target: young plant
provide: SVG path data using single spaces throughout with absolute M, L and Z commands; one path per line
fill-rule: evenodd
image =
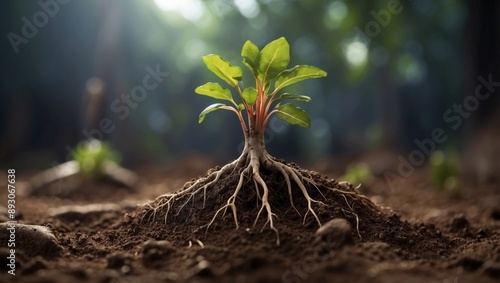
M 128 188 L 133 189 L 139 184 L 139 179 L 136 174 L 118 165 L 120 163 L 121 157 L 117 151 L 113 150 L 110 144 L 93 139 L 79 142 L 72 152 L 72 160 L 59 164 L 51 168 L 39 173 L 32 177 L 28 191 L 29 194 L 34 193 L 51 184 L 75 176 L 82 182 L 96 181 L 104 177 L 109 180 Z M 74 189 L 71 187 L 67 187 L 68 190 Z
M 354 164 L 350 164 L 347 168 L 345 173 L 340 179 L 345 181 L 351 184 L 356 184 L 360 185 L 363 183 L 371 181 L 373 179 L 373 175 L 371 170 L 368 164 L 362 162 Z
M 205 115 L 219 109 L 229 110 L 235 113 L 239 120 L 248 145 L 254 144 L 259 149 L 264 149 L 260 144 L 263 140 L 264 130 L 271 116 L 275 114 L 281 119 L 286 122 L 304 127 L 310 127 L 310 119 L 307 113 L 303 110 L 290 103 L 279 103 L 272 109 L 273 103 L 276 101 L 291 100 L 307 102 L 311 100 L 308 96 L 279 92 L 285 87 L 307 79 L 324 77 L 328 74 L 315 66 L 300 65 L 287 69 L 290 59 L 290 48 L 286 39 L 282 37 L 268 44 L 260 52 L 258 47 L 249 40 L 244 44 L 241 52 L 243 63 L 251 70 L 255 83 L 255 87 L 242 88 L 242 71 L 240 67 L 232 66 L 219 55 L 212 54 L 202 57 L 207 68 L 233 88 L 242 101 L 237 105 L 230 90 L 216 83 L 210 82 L 196 88 L 195 92 L 199 94 L 222 100 L 229 101 L 231 105 L 220 103 L 212 104 L 202 111 L 199 117 L 199 123 L 203 122 Z M 242 112 L 247 114 L 247 122 L 245 123 Z M 272 80 L 274 80 L 274 88 L 270 89 Z
M 292 195 L 292 181 L 296 184 L 307 201 L 308 209 L 304 217 L 304 221 L 310 212 L 321 227 L 321 222 L 312 207 L 312 203 L 319 202 L 311 198 L 304 183 L 315 186 L 314 182 L 310 176 L 304 176 L 301 171 L 273 158 L 266 150 L 264 140 L 264 131 L 270 119 L 274 115 L 286 122 L 304 127 L 310 127 L 310 117 L 305 111 L 291 103 L 283 103 L 288 100 L 303 102 L 309 102 L 311 97 L 281 91 L 288 86 L 309 79 L 325 77 L 328 73 L 316 67 L 304 65 L 300 65 L 287 69 L 290 59 L 290 47 L 285 38 L 282 37 L 267 44 L 261 51 L 252 41 L 247 41 L 243 46 L 241 53 L 244 65 L 251 71 L 255 85 L 244 88 L 242 82 L 243 73 L 241 67 L 233 66 L 218 55 L 211 54 L 203 57 L 203 61 L 208 69 L 225 82 L 233 91 L 217 83 L 209 82 L 195 89 L 196 93 L 226 102 L 212 104 L 202 111 L 199 117 L 199 123 L 203 122 L 207 114 L 217 110 L 227 110 L 232 112 L 237 116 L 244 134 L 245 145 L 240 157 L 207 176 L 199 179 L 182 191 L 172 194 L 161 196 L 160 204 L 154 208 L 154 213 L 161 207 L 167 207 L 166 219 L 174 201 L 182 197 L 186 200 L 180 209 L 192 199 L 195 194 L 202 192 L 206 201 L 206 190 L 220 179 L 225 173 L 240 172 L 238 183 L 233 193 L 222 207 L 216 211 L 207 228 L 214 222 L 219 213 L 225 213 L 228 208 L 232 210 L 236 227 L 238 228 L 237 208 L 235 204 L 239 192 L 242 188 L 246 178 L 252 178 L 261 205 L 254 222 L 254 227 L 264 209 L 268 217 L 264 227 L 268 224 L 277 233 L 277 241 L 279 245 L 279 236 L 274 224 L 275 215 L 272 211 L 269 201 L 269 187 L 261 176 L 261 170 L 265 169 L 283 176 L 286 183 L 291 206 L 300 214 L 293 204 Z M 238 102 L 233 98 L 235 94 L 239 98 Z
M 79 172 L 83 177 L 85 181 L 96 180 L 103 177 L 108 181 L 112 181 L 125 187 L 131 189 L 135 189 L 139 183 L 139 178 L 135 173 L 120 166 L 121 156 L 119 152 L 114 150 L 110 144 L 106 142 L 102 142 L 98 140 L 94 139 L 80 142 L 76 147 L 73 153 L 73 159 L 78 163 Z
M 99 140 L 91 140 L 89 141 L 84 141 L 79 143 L 76 147 L 72 154 L 73 159 L 78 163 L 79 170 L 83 177 L 87 179 L 93 179 L 101 175 L 105 172 L 107 164 L 111 162 L 115 164 L 119 163 L 121 158 L 118 152 L 114 151 L 108 143 L 97 141 Z

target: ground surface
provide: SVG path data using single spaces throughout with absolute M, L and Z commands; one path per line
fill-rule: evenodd
M 246 184 L 237 202 L 240 228 L 236 231 L 231 211 L 217 218 L 213 225 L 207 230 L 206 224 L 210 221 L 216 208 L 225 203 L 235 182 L 235 177 L 222 178 L 227 186 L 211 188 L 216 194 L 208 194 L 206 207 L 202 209 L 203 198 L 195 198 L 178 213 L 171 213 L 166 223 L 161 210 L 152 218 L 137 206 L 166 192 L 181 189 L 186 181 L 205 174 L 215 164 L 204 159 L 192 158 L 178 164 L 177 168 L 149 168 L 136 171 L 144 179 L 140 191 L 132 192 L 107 184 L 95 184 L 84 186 L 73 192 L 66 192 L 64 182 L 45 192 L 30 196 L 17 195 L 17 219 L 19 223 L 43 225 L 51 228 L 56 239 L 54 248 L 37 249 L 35 244 L 20 243 L 16 251 L 17 266 L 15 278 L 7 274 L 7 268 L 2 264 L 0 282 L 162 282 L 179 281 L 202 282 L 462 282 L 498 282 L 500 277 L 500 187 L 494 183 L 485 183 L 480 185 L 466 184 L 460 193 L 439 192 L 430 185 L 425 170 L 417 172 L 391 190 L 382 177 L 363 185 L 360 191 L 383 208 L 380 213 L 368 208 L 356 199 L 322 190 L 326 199 L 314 188 L 310 190 L 311 196 L 325 204 L 313 206 L 323 224 L 334 218 L 345 218 L 351 229 L 347 231 L 337 228 L 327 240 L 314 235 L 319 226 L 310 214 L 302 225 L 306 204 L 299 193 L 294 193 L 294 203 L 301 216 L 290 207 L 283 181 L 264 174 L 271 187 L 284 192 L 284 197 L 270 195 L 273 210 L 278 216 L 275 226 L 279 229 L 281 245 L 276 246 L 276 234 L 267 226 L 260 232 L 265 222 L 265 211 L 254 229 L 253 222 L 258 211 L 253 184 Z M 308 168 L 327 173 L 325 178 L 310 172 L 319 184 L 351 190 L 338 185 L 332 178 L 338 176 L 335 167 L 312 165 Z M 26 173 L 16 176 L 20 187 L 30 174 Z M 2 261 L 9 254 L 3 241 L 0 251 Z M 5 221 L 5 208 L 2 207 L 0 217 Z

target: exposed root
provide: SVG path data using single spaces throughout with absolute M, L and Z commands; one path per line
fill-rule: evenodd
M 343 209 L 341 210 L 345 213 L 344 214 L 347 212 L 353 214 L 356 219 L 356 227 L 357 233 L 359 238 L 362 239 L 362 237 L 360 233 L 359 226 L 359 217 L 356 213 L 352 212 L 354 211 L 352 207 L 349 206 L 351 210 L 352 211 L 347 211 Z
M 200 246 L 203 250 L 205 247 L 204 245 L 200 240 L 196 239 L 196 241 Z
M 247 146 L 241 156 L 236 160 L 209 174 L 205 177 L 200 178 L 181 191 L 160 196 L 154 201 L 143 205 L 147 212 L 143 214 L 142 219 L 148 215 L 148 220 L 155 219 L 158 210 L 164 212 L 165 223 L 176 201 L 183 201 L 176 209 L 178 214 L 190 201 L 194 204 L 196 194 L 203 193 L 203 207 L 205 207 L 207 190 L 224 176 L 235 172 L 240 172 L 238 182 L 233 194 L 227 200 L 226 204 L 219 208 L 206 226 L 206 234 L 221 212 L 223 218 L 229 207 L 232 212 L 236 229 L 239 229 L 236 201 L 245 181 L 251 178 L 255 186 L 258 207 L 260 201 L 260 207 L 252 226 L 256 226 L 263 211 L 268 215 L 261 231 L 268 225 L 276 234 L 278 246 L 280 242 L 278 230 L 275 226 L 275 219 L 279 217 L 273 212 L 269 200 L 269 189 L 261 174 L 261 167 L 284 176 L 291 207 L 303 218 L 303 223 L 305 223 L 308 215 L 311 214 L 319 225 L 322 225 L 318 216 L 313 208 L 313 204 L 324 205 L 324 203 L 314 199 L 310 196 L 306 187 L 314 187 L 325 200 L 327 199 L 318 187 L 310 173 L 300 171 L 296 168 L 287 165 L 273 158 L 263 149 L 257 150 L 251 146 Z M 349 184 L 342 184 L 347 189 L 331 188 L 327 189 L 343 196 L 350 211 L 341 209 L 345 212 L 351 213 L 356 219 L 358 236 L 362 238 L 359 229 L 359 217 L 354 211 L 354 207 L 349 202 L 348 198 L 354 201 L 360 201 L 365 205 L 376 210 L 379 210 L 369 199 L 352 189 Z M 293 198 L 292 183 L 296 185 L 300 190 L 307 203 L 307 210 L 303 216 L 294 204 Z
M 218 181 L 219 181 L 221 176 L 235 169 L 240 159 L 238 159 L 224 166 L 220 169 L 212 173 L 205 177 L 199 178 L 187 188 L 177 192 L 164 194 L 159 196 L 155 200 L 143 205 L 149 208 L 153 211 L 150 215 L 148 219 L 150 221 L 155 219 L 157 210 L 163 210 L 166 206 L 165 223 L 166 223 L 168 215 L 173 204 L 177 200 L 184 196 L 188 196 L 186 201 L 180 206 L 178 211 L 180 212 L 185 205 L 186 205 L 192 198 L 194 202 L 194 196 L 198 193 L 203 190 L 203 208 L 205 207 L 206 199 L 206 189 Z M 143 215 L 143 219 L 144 217 L 147 215 Z
M 248 166 L 247 168 L 243 170 L 242 174 L 240 176 L 238 184 L 232 196 L 230 197 L 225 205 L 218 209 L 210 222 L 207 226 L 207 230 L 215 220 L 218 214 L 222 211 L 224 211 L 223 216 L 224 216 L 227 209 L 229 207 L 231 208 L 233 213 L 236 229 L 240 228 L 237 219 L 237 211 L 235 203 L 237 195 L 242 187 L 245 174 L 249 171 L 249 170 Z

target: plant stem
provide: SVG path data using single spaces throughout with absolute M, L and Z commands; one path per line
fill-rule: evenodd
M 266 153 L 266 150 L 264 140 L 264 134 L 262 130 L 260 129 L 256 129 L 251 127 L 249 132 L 245 135 L 245 141 L 246 145 L 245 146 L 248 151 L 252 153 L 261 160 L 263 160 Z
M 268 115 L 267 113 L 267 115 L 262 126 L 262 128 L 265 128 L 266 127 L 268 122 L 269 122 L 270 118 L 272 115 L 273 114 L 278 111 L 276 110 L 271 111 Z

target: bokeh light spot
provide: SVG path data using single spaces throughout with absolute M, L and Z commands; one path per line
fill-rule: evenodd
M 172 12 L 176 12 L 180 14 L 185 18 L 191 21 L 197 21 L 201 19 L 205 11 L 205 6 L 201 0 L 154 0 L 155 4 L 162 10 Z
M 344 54 L 346 59 L 348 63 L 354 66 L 358 66 L 364 64 L 368 57 L 368 50 L 367 46 L 363 43 L 358 41 L 354 41 L 352 42 L 347 44 L 344 49 Z

